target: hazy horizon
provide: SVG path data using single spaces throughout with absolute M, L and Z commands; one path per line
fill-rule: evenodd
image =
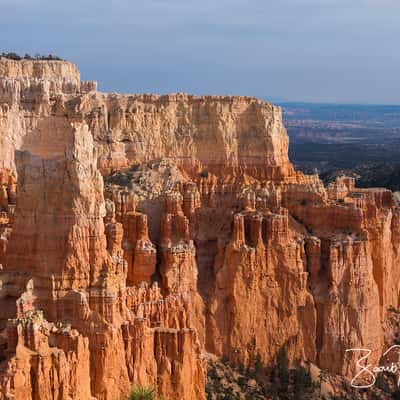
M 46 0 L 1 0 L 0 33 L 3 41 L 0 51 L 24 53 L 52 53 L 78 64 L 83 79 L 98 81 L 100 91 L 131 93 L 158 93 L 185 92 L 197 94 L 247 95 L 280 102 L 374 105 L 400 105 L 400 52 L 396 51 L 400 34 L 400 2 L 396 0 L 354 0 L 350 3 L 343 0 L 282 0 L 278 2 L 231 0 L 195 2 L 191 0 L 148 0 L 144 2 L 117 0 L 110 2 L 98 2 L 87 0 L 83 4 L 75 0 L 63 3 Z

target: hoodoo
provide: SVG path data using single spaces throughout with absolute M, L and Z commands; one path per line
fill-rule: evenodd
M 99 93 L 95 82 L 81 82 L 77 67 L 65 61 L 14 61 L 0 58 L 0 324 L 0 400 L 122 400 L 133 384 L 152 387 L 166 399 L 205 400 L 207 359 L 214 356 L 247 366 L 260 359 L 264 366 L 273 366 L 283 348 L 290 366 L 307 361 L 330 373 L 350 377 L 356 370 L 356 355 L 345 352 L 352 347 L 372 349 L 371 362 L 376 362 L 393 339 L 390 310 L 399 306 L 400 212 L 389 189 L 356 189 L 354 179 L 340 177 L 326 188 L 316 175 L 308 176 L 295 171 L 288 158 L 288 137 L 283 124 L 280 108 L 257 99 L 245 97 L 192 96 L 187 94 L 155 95 L 124 95 Z

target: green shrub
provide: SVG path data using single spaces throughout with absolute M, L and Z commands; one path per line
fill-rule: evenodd
M 208 382 L 205 387 L 206 397 L 207 395 L 207 400 L 211 400 L 213 398 L 212 394 L 213 396 L 213 391 L 212 387 Z
M 286 349 L 283 347 L 279 350 L 277 358 L 278 364 L 278 372 L 280 383 L 280 387 L 283 391 L 287 391 L 289 383 L 289 374 L 288 359 Z
M 240 376 L 238 379 L 238 383 L 239 387 L 241 387 L 243 389 L 247 387 L 247 381 L 246 377 Z
M 343 234 L 350 235 L 352 234 L 352 229 L 348 227 L 346 227 L 342 229 Z
M 20 57 L 17 53 L 11 52 L 9 53 L 2 53 L 1 56 L 2 57 L 13 60 L 17 60 L 18 61 L 22 59 L 21 56 Z
M 140 385 L 138 385 L 133 387 L 129 395 L 127 400 L 157 400 L 158 398 L 153 387 L 147 387 Z
M 238 372 L 242 375 L 246 374 L 245 373 L 245 368 L 243 362 L 239 362 L 238 368 Z
M 208 370 L 208 377 L 213 380 L 217 379 L 218 377 L 216 368 L 213 364 Z
M 225 366 L 229 364 L 229 360 L 226 356 L 222 356 L 221 359 L 221 363 L 225 365 Z
M 261 381 L 264 379 L 265 375 L 265 370 L 260 354 L 258 353 L 255 360 L 254 367 L 254 372 L 255 378 L 257 381 Z
M 299 398 L 313 387 L 313 384 L 311 376 L 309 370 L 301 366 L 299 366 L 294 372 L 294 378 L 295 392 L 298 397 Z
M 47 55 L 43 55 L 37 54 L 33 57 L 32 58 L 29 54 L 25 54 L 23 58 L 18 54 L 14 52 L 10 52 L 8 53 L 4 52 L 0 54 L 0 57 L 18 61 L 24 59 L 30 60 L 34 59 L 39 60 L 63 60 L 59 57 L 51 54 Z

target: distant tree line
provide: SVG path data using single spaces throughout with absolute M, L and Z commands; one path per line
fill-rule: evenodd
M 14 52 L 8 52 L 10 53 L 2 52 L 0 55 L 0 57 L 18 61 L 21 60 L 56 60 L 63 61 L 63 59 L 55 55 L 50 54 L 48 55 L 34 54 L 36 55 L 32 56 L 29 54 L 25 54 L 24 56 L 20 56 L 20 55 Z

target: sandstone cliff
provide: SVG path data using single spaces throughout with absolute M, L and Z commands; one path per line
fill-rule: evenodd
M 131 384 L 154 385 L 166 399 L 205 399 L 205 352 L 248 366 L 259 360 L 269 367 L 275 363 L 279 352 L 284 348 L 291 364 L 309 361 L 332 373 L 349 376 L 355 371 L 355 360 L 344 351 L 354 346 L 373 349 L 372 361 L 377 360 L 395 332 L 388 332 L 388 308 L 399 308 L 399 260 L 400 212 L 393 201 L 392 193 L 384 189 L 358 190 L 351 179 L 340 178 L 326 189 L 317 176 L 307 176 L 295 171 L 288 159 L 288 139 L 279 108 L 256 99 L 240 97 L 198 97 L 181 94 L 163 96 L 102 94 L 96 91 L 96 83 L 81 82 L 75 65 L 59 61 L 0 61 L 0 265 L 0 368 L 0 399 L 84 399 L 115 400 L 126 394 Z

